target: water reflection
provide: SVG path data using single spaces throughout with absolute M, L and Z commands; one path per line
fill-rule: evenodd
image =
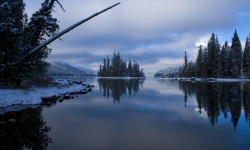
M 184 102 L 187 103 L 187 97 L 190 96 L 190 97 L 195 96 L 198 106 L 198 110 L 200 114 L 204 110 L 206 111 L 208 119 L 209 119 L 212 126 L 218 122 L 218 118 L 222 113 L 226 119 L 231 114 L 231 121 L 233 124 L 235 130 L 238 124 L 241 114 L 243 108 L 244 110 L 246 122 L 250 121 L 250 84 L 238 83 L 231 83 L 209 82 L 191 82 L 179 81 L 179 88 L 184 94 Z
M 130 97 L 133 94 L 135 97 L 135 94 L 139 91 L 140 87 L 143 87 L 143 84 L 144 80 L 132 79 L 127 80 L 123 79 L 105 79 L 99 78 L 98 81 L 99 87 L 100 85 L 100 90 L 103 90 L 103 96 L 108 98 L 106 99 L 108 100 L 110 96 L 113 98 L 114 103 L 118 102 L 119 103 L 122 96 L 127 94 L 127 91 Z
M 53 142 L 51 138 L 49 138 L 48 133 L 51 129 L 51 127 L 47 126 L 46 127 L 46 123 L 43 119 L 42 112 L 42 107 L 37 107 L 39 108 L 27 108 L 23 110 L 16 112 L 10 112 L 0 115 L 0 145 L 0 149 L 22 149 L 26 148 L 31 149 L 46 149 L 48 145 L 48 143 L 49 143 Z

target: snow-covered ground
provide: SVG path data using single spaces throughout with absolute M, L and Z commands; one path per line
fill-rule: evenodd
M 250 79 L 246 79 L 232 78 L 210 78 L 204 79 L 198 78 L 194 78 L 195 81 L 201 81 L 201 82 L 205 81 L 220 82 L 250 82 Z M 156 79 L 162 79 L 160 80 L 164 79 L 169 80 L 173 80 L 177 79 L 175 80 L 191 81 L 191 78 L 155 78 Z
M 62 86 L 54 87 L 47 87 L 43 88 L 37 87 L 30 88 L 29 90 L 15 89 L 0 89 L 0 107 L 6 107 L 12 105 L 37 105 L 41 103 L 42 102 L 41 98 L 44 97 L 48 97 L 56 95 L 57 96 L 61 94 L 73 92 L 77 92 L 84 89 L 86 87 L 80 84 L 76 84 L 70 85 L 69 84 L 67 80 L 57 80 L 56 82 L 60 84 Z

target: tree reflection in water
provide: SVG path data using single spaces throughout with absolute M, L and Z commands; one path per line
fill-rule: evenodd
M 113 99 L 114 103 L 117 101 L 119 103 L 122 96 L 127 94 L 128 91 L 129 96 L 134 95 L 138 92 L 140 87 L 143 87 L 143 84 L 144 80 L 132 79 L 109 79 L 99 78 L 98 81 L 99 87 L 100 85 L 100 90 L 103 90 L 103 96 L 108 98 L 111 96 Z
M 49 138 L 48 133 L 51 129 L 51 127 L 47 126 L 46 127 L 46 123 L 43 119 L 42 115 L 42 106 L 37 107 L 39 108 L 27 108 L 21 111 L 13 112 L 9 112 L 2 115 L 0 115 L 0 122 L 1 120 L 0 129 L 0 149 L 22 149 L 26 148 L 31 149 L 46 149 L 49 143 L 53 142 L 51 138 Z M 8 119 L 12 119 L 11 121 Z
M 209 119 L 212 125 L 216 124 L 221 113 L 223 114 L 225 118 L 227 118 L 229 112 L 231 115 L 231 120 L 235 129 L 236 129 L 239 119 L 241 115 L 241 110 L 244 109 L 245 117 L 247 122 L 249 122 L 250 120 L 250 84 L 246 83 L 236 83 L 238 82 L 232 83 L 210 82 L 189 82 L 181 81 L 180 80 L 179 85 L 180 90 L 184 92 L 184 101 L 186 101 L 187 96 L 191 96 L 189 97 L 195 96 L 198 104 L 199 113 L 201 113 L 203 108 L 206 111 L 208 119 Z

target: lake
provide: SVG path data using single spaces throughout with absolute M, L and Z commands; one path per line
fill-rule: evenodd
M 84 82 L 95 86 L 92 92 L 87 94 L 79 95 L 73 99 L 63 100 L 51 106 L 40 106 L 36 108 L 29 108 L 16 112 L 10 112 L 0 115 L 0 121 L 7 118 L 13 118 L 17 120 L 15 123 L 0 124 L 1 128 L 0 143 L 2 149 L 32 149 L 30 148 L 58 150 L 64 149 L 81 150 L 104 150 L 108 149 L 121 150 L 164 150 L 168 149 L 179 150 L 192 150 L 196 149 L 207 150 L 215 149 L 226 150 L 243 150 L 250 149 L 250 128 L 249 124 L 250 116 L 250 84 L 234 82 L 230 83 L 220 82 L 196 82 L 196 83 L 184 81 L 166 80 L 157 80 L 152 78 L 148 78 L 144 80 L 133 79 L 129 80 L 121 79 L 100 79 L 92 77 L 69 77 L 75 80 L 81 80 Z

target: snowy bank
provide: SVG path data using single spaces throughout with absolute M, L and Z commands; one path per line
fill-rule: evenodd
M 74 82 L 67 80 L 56 80 L 57 84 L 58 82 L 60 86 L 56 87 L 48 87 L 44 88 L 38 87 L 34 87 L 28 90 L 16 89 L 0 89 L 0 107 L 6 107 L 12 105 L 37 105 L 41 104 L 42 100 L 40 99 L 43 97 L 47 97 L 58 96 L 61 94 L 67 93 L 78 92 L 84 89 L 88 89 L 87 88 L 84 84 L 77 84 L 73 81 Z
M 163 80 L 171 80 L 186 81 L 192 81 L 207 82 L 250 82 L 250 79 L 246 79 L 234 78 L 196 78 L 192 77 L 194 78 L 156 78 L 154 79 Z

